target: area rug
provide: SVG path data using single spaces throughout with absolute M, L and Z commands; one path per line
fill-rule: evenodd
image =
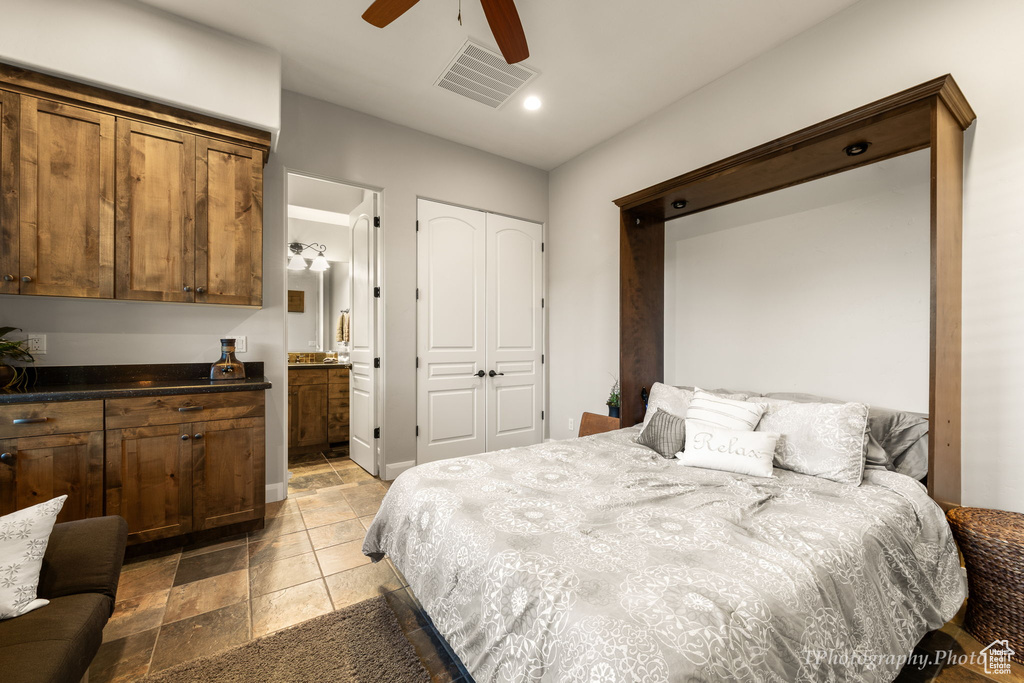
M 144 678 L 145 683 L 233 683 L 266 682 L 310 683 L 324 681 L 363 683 L 429 683 L 430 679 L 384 598 L 377 597 L 329 614 L 321 616 L 218 654 L 183 663 Z

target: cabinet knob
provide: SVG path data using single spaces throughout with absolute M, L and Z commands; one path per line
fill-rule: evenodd
M 200 294 L 204 294 L 206 292 L 206 288 L 204 286 L 200 286 L 196 288 L 196 293 Z
M 3 277 L 3 281 L 7 282 L 11 282 L 15 280 L 14 276 L 10 274 L 5 274 Z
M 192 287 L 188 285 L 184 285 L 183 287 L 183 291 L 186 292 L 190 292 L 192 291 Z
M 27 275 L 21 277 L 21 281 L 25 283 L 29 283 L 32 282 L 32 277 Z
M 190 436 L 186 434 L 182 434 L 180 437 L 180 438 L 182 441 L 186 441 L 190 439 Z
M 13 464 L 15 457 L 13 453 L 7 452 L 3 452 L 5 453 L 0 453 L 0 460 L 8 464 Z
M 192 437 L 196 440 L 200 440 L 203 438 L 203 434 L 199 433 L 197 433 Z

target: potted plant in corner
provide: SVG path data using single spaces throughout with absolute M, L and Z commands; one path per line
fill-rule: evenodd
M 620 418 L 620 382 L 616 379 L 613 385 L 609 396 L 606 402 L 608 407 L 609 417 L 616 418 Z
M 0 389 L 5 389 L 16 386 L 23 382 L 27 375 L 24 367 L 10 365 L 11 362 L 30 363 L 34 362 L 34 358 L 27 350 L 27 340 L 11 340 L 6 338 L 9 333 L 21 329 L 13 327 L 0 327 Z

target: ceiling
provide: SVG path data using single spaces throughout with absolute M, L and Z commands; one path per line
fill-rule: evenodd
M 377 29 L 359 18 L 371 0 L 141 0 L 147 4 L 275 49 L 282 54 L 283 87 L 543 169 L 551 169 L 852 4 L 851 0 L 516 0 L 532 53 L 526 64 L 542 74 L 499 111 L 434 86 L 434 82 L 467 38 L 496 49 L 478 0 L 462 0 L 462 27 L 456 19 L 460 0 L 423 0 L 386 29 Z M 544 101 L 540 111 L 528 112 L 521 106 L 523 98 L 537 94 Z

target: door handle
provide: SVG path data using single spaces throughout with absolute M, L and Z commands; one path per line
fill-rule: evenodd
M 183 291 L 187 293 L 192 291 L 192 287 L 188 285 L 184 285 L 183 287 Z
M 13 420 L 13 424 L 17 425 L 24 424 L 30 424 L 43 423 L 47 422 L 48 418 L 44 417 L 35 417 L 33 418 L 21 418 Z
M 203 434 L 199 433 L 196 433 L 193 437 L 194 440 L 200 440 L 203 438 Z
M 476 376 L 481 378 L 485 376 L 485 372 L 482 370 L 481 370 L 476 373 Z
M 6 282 L 11 282 L 15 280 L 14 276 L 10 274 L 5 274 L 2 279 Z
M 198 286 L 195 291 L 199 294 L 203 294 L 206 293 L 206 288 L 203 286 Z
M 504 374 L 505 373 L 494 372 L 496 371 L 492 370 L 488 373 L 491 378 L 498 376 L 503 376 Z
M 202 411 L 204 406 L 185 406 L 180 408 L 179 406 L 178 411 L 182 413 L 191 412 Z
M 0 453 L 0 461 L 9 464 L 13 464 L 15 457 L 13 453 L 7 452 L 3 452 L 5 453 Z
M 32 277 L 27 275 L 21 277 L 21 281 L 24 283 L 31 283 L 32 281 Z

